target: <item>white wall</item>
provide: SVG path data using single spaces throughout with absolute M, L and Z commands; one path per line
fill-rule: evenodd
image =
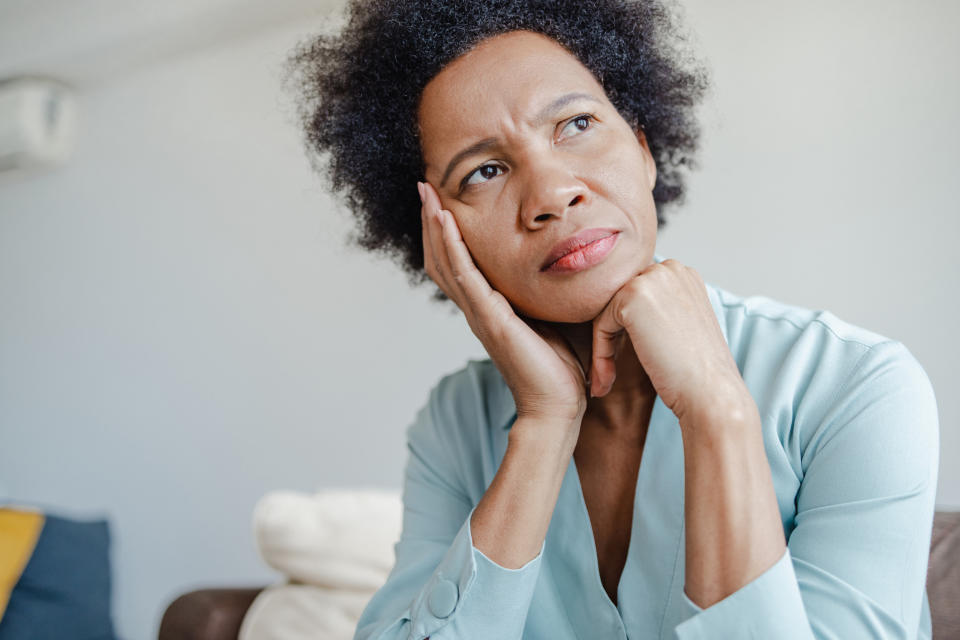
M 12 498 L 75 516 L 108 515 L 114 528 L 115 618 L 123 638 L 154 638 L 162 608 L 178 593 L 197 586 L 265 583 L 276 578 L 257 558 L 250 531 L 250 513 L 257 498 L 274 487 L 310 490 L 323 486 L 399 486 L 404 462 L 403 431 L 439 376 L 484 353 L 460 317 L 428 302 L 428 290 L 412 292 L 392 265 L 344 248 L 345 215 L 336 211 L 307 166 L 287 103 L 279 94 L 279 65 L 288 48 L 311 27 L 303 22 L 140 68 L 82 92 L 83 130 L 75 160 L 62 170 L 0 187 L 0 485 Z M 960 506 L 960 403 L 952 391 L 958 383 L 957 301 L 960 125 L 960 44 L 952 35 L 960 10 L 953 2 L 785 3 L 688 3 L 690 20 L 714 72 L 715 91 L 704 113 L 706 134 L 702 168 L 693 181 L 689 203 L 662 234 L 658 252 L 693 265 L 710 281 L 739 294 L 759 293 L 795 304 L 831 310 L 842 318 L 903 341 L 923 364 L 937 391 L 942 420 L 940 506 Z
M 903 342 L 925 367 L 937 395 L 941 424 L 940 505 L 960 506 L 960 368 L 960 343 L 956 331 L 960 309 L 960 179 L 960 42 L 950 29 L 960 21 L 960 4 L 947 0 L 907 3 L 890 0 L 875 2 L 712 2 L 685 2 L 701 53 L 709 60 L 714 74 L 714 94 L 704 110 L 705 144 L 703 158 L 687 207 L 661 232 L 660 252 L 695 266 L 708 279 L 736 293 L 756 293 L 812 308 L 828 309 L 844 319 Z

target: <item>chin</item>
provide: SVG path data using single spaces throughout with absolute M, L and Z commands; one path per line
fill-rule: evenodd
M 603 311 L 621 287 L 645 268 L 641 261 L 621 261 L 605 270 L 602 264 L 576 278 L 565 283 L 553 283 L 529 293 L 535 294 L 521 301 L 510 300 L 514 309 L 527 317 L 544 321 L 571 324 L 591 322 Z
M 521 305 L 513 303 L 514 309 L 518 311 L 527 317 L 548 322 L 573 324 L 592 322 L 607 306 L 620 286 L 603 287 L 586 286 L 566 295 L 557 295 L 548 300 L 540 300 L 526 301 Z

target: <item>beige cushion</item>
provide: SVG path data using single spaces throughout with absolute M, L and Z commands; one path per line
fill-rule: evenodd
M 283 574 L 286 580 L 264 590 L 255 600 L 243 620 L 238 640 L 351 640 L 359 618 L 369 599 L 385 581 L 395 562 L 394 547 L 400 536 L 402 525 L 402 501 L 398 490 L 366 489 L 330 489 L 311 494 L 279 490 L 262 497 L 254 511 L 254 532 L 259 551 L 266 563 Z
M 259 594 L 244 617 L 238 637 L 239 640 L 352 640 L 360 615 L 373 593 L 362 591 L 338 590 L 311 585 L 295 584 L 278 584 L 268 588 Z

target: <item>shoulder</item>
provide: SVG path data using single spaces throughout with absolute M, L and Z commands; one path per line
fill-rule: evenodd
M 806 308 L 763 296 L 742 297 L 709 284 L 713 288 L 719 321 L 723 324 L 731 351 L 766 423 L 775 430 L 782 445 L 809 454 L 815 452 L 839 432 L 853 422 L 882 410 L 887 418 L 873 421 L 874 435 L 885 429 L 894 431 L 885 442 L 920 436 L 929 447 L 936 438 L 936 406 L 931 383 L 919 362 L 903 343 L 847 321 L 826 310 Z M 913 432 L 904 432 L 905 421 L 912 424 Z
M 762 295 L 740 296 L 714 285 L 708 285 L 715 293 L 726 326 L 731 348 L 750 346 L 757 338 L 763 338 L 789 342 L 808 336 L 820 335 L 821 341 L 848 345 L 855 353 L 891 340 L 887 337 L 841 319 L 829 311 L 821 309 L 812 309 L 788 303 Z
M 435 419 L 457 424 L 468 430 L 486 430 L 498 426 L 498 422 L 513 410 L 513 401 L 505 382 L 494 364 L 488 359 L 471 359 L 462 367 L 441 377 L 430 390 L 425 408 L 431 411 Z
M 873 358 L 917 366 L 917 362 L 902 343 L 844 320 L 827 310 L 807 308 L 760 295 L 743 297 L 709 284 L 712 289 L 719 321 L 722 325 L 730 348 L 744 376 L 769 378 L 773 374 L 782 379 L 786 377 L 795 382 L 796 390 L 814 391 L 806 386 L 816 378 L 829 378 L 834 383 L 846 380 Z
M 479 499 L 485 489 L 488 479 L 496 470 L 496 460 L 507 434 L 504 428 L 514 412 L 512 395 L 499 372 L 490 359 L 468 361 L 463 367 L 442 376 L 429 391 L 427 398 L 406 430 L 407 443 L 410 454 L 418 458 L 457 485 L 463 493 Z

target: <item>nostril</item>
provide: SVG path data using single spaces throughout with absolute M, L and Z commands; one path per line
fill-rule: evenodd
M 572 206 L 578 204 L 582 199 L 582 195 L 578 195 L 572 199 L 568 206 Z

